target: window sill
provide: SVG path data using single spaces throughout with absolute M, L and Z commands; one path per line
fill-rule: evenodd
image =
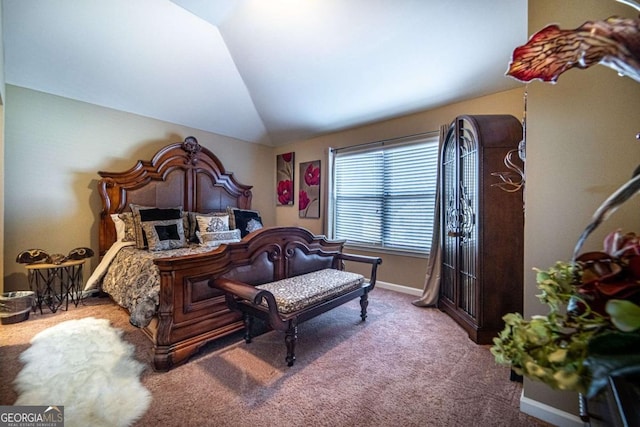
M 344 248 L 348 249 L 379 254 L 386 254 L 398 256 L 411 257 L 425 259 L 429 258 L 429 254 L 426 252 L 419 252 L 399 249 L 385 248 L 380 247 L 346 243 Z

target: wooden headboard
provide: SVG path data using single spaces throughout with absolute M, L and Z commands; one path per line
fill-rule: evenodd
M 102 202 L 99 233 L 99 253 L 102 257 L 116 240 L 115 227 L 110 215 L 128 210 L 131 203 L 148 206 L 165 207 L 182 206 L 185 211 L 204 212 L 223 211 L 229 206 L 247 209 L 251 208 L 251 186 L 241 184 L 236 181 L 232 173 L 227 173 L 218 158 L 206 148 L 201 146 L 194 137 L 189 136 L 182 142 L 170 144 L 157 152 L 150 161 L 139 160 L 132 168 L 124 172 L 98 172 L 101 178 L 98 187 Z

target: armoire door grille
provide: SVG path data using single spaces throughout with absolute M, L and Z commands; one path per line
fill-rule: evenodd
M 477 232 L 476 215 L 478 194 L 477 190 L 478 182 L 477 142 L 475 137 L 466 126 L 463 120 L 451 128 L 443 150 L 443 169 L 444 192 L 447 202 L 444 219 L 446 232 L 445 237 L 446 246 L 449 250 L 444 251 L 446 269 L 443 292 L 453 301 L 457 301 L 458 308 L 462 310 L 471 316 L 475 318 L 476 296 L 476 258 Z
M 441 162 L 441 239 L 442 257 L 439 307 L 450 315 L 467 330 L 471 338 L 478 343 L 488 344 L 504 326 L 502 316 L 508 312 L 522 311 L 523 251 L 524 219 L 521 194 L 503 192 L 496 186 L 491 185 L 492 173 L 503 167 L 503 158 L 508 151 L 517 147 L 522 137 L 522 126 L 515 117 L 507 115 L 489 116 L 459 116 L 450 127 L 442 149 Z

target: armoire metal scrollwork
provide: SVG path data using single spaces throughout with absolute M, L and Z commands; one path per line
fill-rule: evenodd
M 492 340 L 504 327 L 502 316 L 509 312 L 522 312 L 523 290 L 523 244 L 524 222 L 523 199 L 521 192 L 505 192 L 496 185 L 499 181 L 492 173 L 504 169 L 503 159 L 508 151 L 517 147 L 522 138 L 522 125 L 515 117 L 508 115 L 458 116 L 450 126 L 442 151 L 441 162 L 441 226 L 442 264 L 439 306 L 465 329 L 473 341 L 479 344 L 490 344 Z

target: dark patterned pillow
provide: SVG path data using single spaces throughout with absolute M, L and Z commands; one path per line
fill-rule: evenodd
M 123 221 L 125 225 L 124 236 L 123 241 L 135 241 L 135 225 L 132 212 L 126 212 L 118 215 L 119 218 Z
M 146 236 L 142 227 L 142 223 L 148 221 L 157 221 L 178 219 L 182 219 L 182 207 L 161 208 L 131 204 L 130 207 L 133 215 L 135 235 L 136 247 L 139 249 L 145 249 L 148 245 Z
M 242 238 L 251 232 L 263 228 L 262 220 L 260 216 L 259 211 L 239 209 L 240 208 L 229 208 L 230 216 L 229 227 L 232 229 L 240 229 Z M 230 218 L 233 217 L 233 220 Z
M 148 243 L 148 247 L 150 251 L 157 251 L 181 248 L 185 246 L 186 242 L 182 218 L 177 219 L 154 221 L 146 221 L 142 222 L 142 227 Z
M 184 211 L 182 215 L 184 233 L 185 235 L 186 242 L 190 242 L 193 237 L 191 233 L 189 212 Z

